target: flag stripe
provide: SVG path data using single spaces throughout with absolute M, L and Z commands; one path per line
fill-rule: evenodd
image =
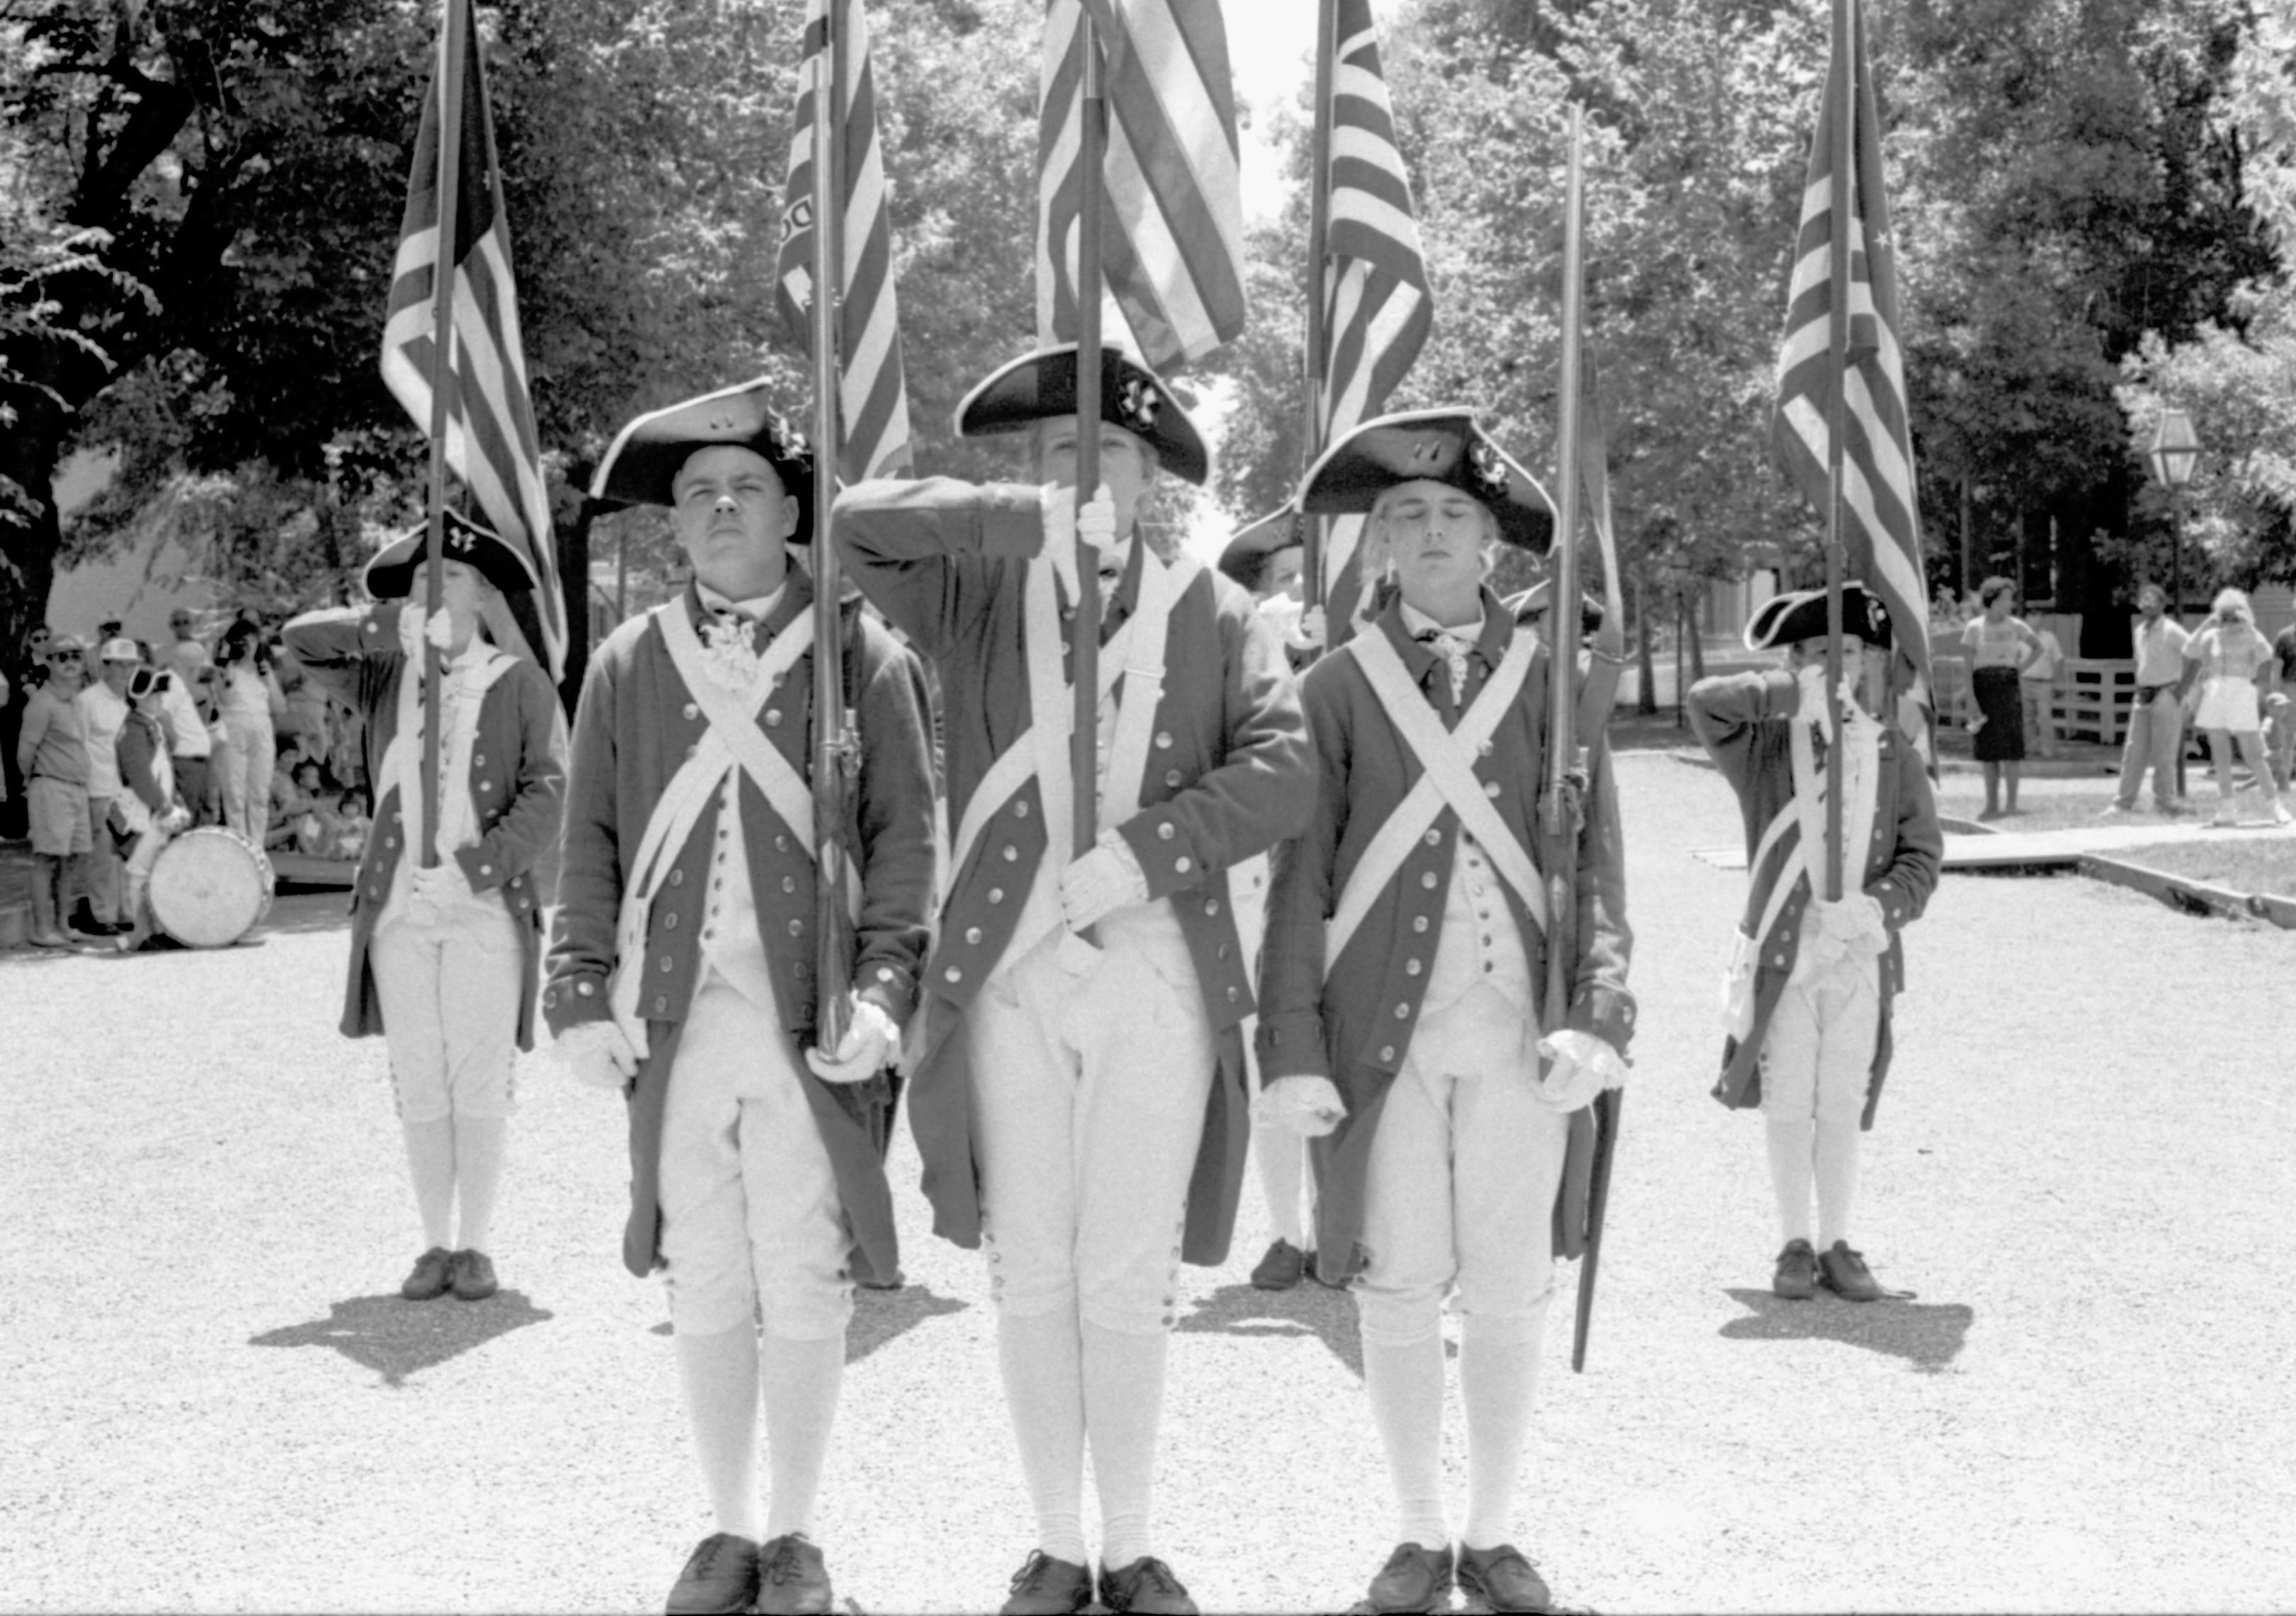
M 553 677 L 562 675 L 567 636 L 565 611 L 520 331 L 509 235 L 474 19 L 466 33 L 463 97 L 456 119 L 461 142 L 446 421 L 445 459 L 488 523 L 518 554 L 534 585 L 536 611 Z M 380 357 L 384 384 L 421 430 L 430 431 L 436 350 L 432 302 L 439 249 L 437 172 L 447 39 L 443 29 L 418 131 Z
M 1861 0 L 1850 0 L 1848 36 L 1834 38 L 1834 65 L 1822 93 L 1804 194 L 1779 365 L 1774 443 L 1788 476 L 1822 513 L 1831 496 L 1829 406 L 1839 388 L 1845 423 L 1841 449 L 1841 536 L 1850 575 L 1862 578 L 1882 598 L 1899 648 L 1926 680 L 1929 674 L 1926 589 L 1922 565 L 1919 517 L 1898 324 L 1894 255 L 1881 158 L 1878 110 L 1866 61 Z M 1832 275 L 1833 190 L 1837 164 L 1846 167 L 1849 201 L 1849 285 L 1837 290 Z M 1850 316 L 1849 349 L 1838 366 L 1832 350 L 1831 315 L 1838 290 Z M 1846 78 L 1853 86 L 1850 150 L 1838 153 L 1837 85 Z
M 1327 174 L 1329 234 L 1323 275 L 1327 349 L 1320 375 L 1323 441 L 1327 444 L 1382 411 L 1416 360 L 1432 326 L 1432 305 L 1407 175 L 1396 142 L 1392 108 L 1380 65 L 1376 31 L 1368 0 L 1340 0 L 1332 76 L 1331 156 Z M 1331 521 L 1324 537 L 1322 579 L 1332 644 L 1342 643 L 1367 599 L 1362 576 L 1360 517 Z
M 834 0 L 842 113 L 836 164 L 841 185 L 841 289 L 838 313 L 840 474 L 850 480 L 899 474 L 912 464 L 912 443 L 892 260 L 889 190 L 878 129 L 867 19 L 862 0 Z M 776 280 L 782 314 L 809 357 L 812 354 L 813 163 L 816 117 L 816 62 L 829 40 L 830 0 L 809 0 L 786 182 L 783 234 Z

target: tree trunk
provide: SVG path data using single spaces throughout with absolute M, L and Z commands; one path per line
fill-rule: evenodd
M 1706 590 L 1685 595 L 1686 614 L 1685 619 L 1690 660 L 1691 678 L 1693 683 L 1707 677 L 1703 657 L 1702 636 L 1699 618 Z
M 1635 603 L 1637 645 L 1638 692 L 1636 710 L 1638 717 L 1653 717 L 1660 711 L 1654 694 L 1655 682 L 1654 657 L 1651 630 L 1651 615 L 1648 606 L 1648 583 L 1645 565 L 1638 560 L 1634 571 Z

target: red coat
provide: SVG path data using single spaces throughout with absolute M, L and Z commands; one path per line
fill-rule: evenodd
M 1280 646 L 1243 590 L 1206 568 L 1179 595 L 1169 619 L 1166 669 L 1139 813 L 1119 828 L 1146 877 L 1151 899 L 1169 898 L 1190 949 L 1218 1062 L 1187 1202 L 1184 1259 L 1210 1266 L 1226 1260 L 1249 1135 L 1240 1024 L 1255 1005 L 1229 893 L 1227 870 L 1292 833 L 1306 817 L 1314 774 L 1303 720 Z M 857 587 L 939 668 L 949 823 L 958 825 L 990 764 L 1032 725 L 1022 623 L 1026 566 L 1044 540 L 1037 488 L 935 480 L 860 483 L 839 497 L 834 530 Z M 1004 956 L 1048 841 L 1033 779 L 988 823 L 967 866 L 956 871 L 924 982 L 931 1021 L 908 1102 L 939 1234 L 966 1248 L 980 1243 L 980 1188 L 972 1135 L 971 1046 L 961 1031 L 966 1010 Z M 1103 620 L 1103 636 L 1114 634 L 1136 602 L 1144 547 L 1136 545 Z
M 626 857 L 636 857 L 657 803 L 707 728 L 651 612 L 620 625 L 591 660 L 577 712 L 557 914 L 543 1008 L 553 1030 L 609 1017 Z M 934 871 L 932 795 L 921 680 L 916 660 L 853 606 L 845 612 L 844 700 L 857 710 L 863 763 L 844 843 L 861 876 L 863 895 L 852 970 L 855 988 L 900 1023 L 910 1014 L 926 938 Z M 815 858 L 745 774 L 740 784 L 745 851 L 783 1036 L 783 1056 L 797 1070 L 830 1159 L 862 1273 L 890 1276 L 898 1265 L 891 1208 L 880 1154 L 883 1084 L 825 1085 L 801 1061 L 816 1024 Z M 623 964 L 643 972 L 649 1051 L 629 1098 L 632 1203 L 623 1256 L 634 1274 L 648 1274 L 658 1261 L 660 1153 L 663 1115 L 678 1041 L 703 963 L 699 936 L 718 811 L 714 797 L 679 849 L 652 905 L 644 956 Z M 809 650 L 787 673 L 760 728 L 802 779 L 809 779 L 814 657 Z M 764 630 L 771 636 L 813 609 L 810 579 L 794 570 Z M 703 618 L 698 592 L 692 585 L 668 609 Z
M 499 890 L 520 932 L 523 966 L 518 1015 L 518 1047 L 531 1050 L 543 904 L 535 868 L 556 843 L 565 770 L 557 696 L 542 669 L 523 658 L 488 690 L 481 705 L 467 786 L 481 834 L 479 843 L 453 854 L 474 893 Z M 283 628 L 283 639 L 312 679 L 363 717 L 366 775 L 381 793 L 352 893 L 353 927 L 346 1002 L 340 1029 L 347 1037 L 373 1036 L 385 1029 L 369 959 L 373 934 L 391 889 L 405 833 L 398 791 L 380 775 L 398 723 L 398 682 L 402 675 L 421 676 L 401 652 L 397 628 L 400 602 L 369 607 L 321 610 L 295 619 Z

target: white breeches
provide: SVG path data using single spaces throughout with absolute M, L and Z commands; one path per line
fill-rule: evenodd
M 770 1336 L 796 1342 L 841 1337 L 852 1311 L 849 1246 L 833 1169 L 777 1020 L 709 970 L 681 1032 L 667 1092 L 660 1174 L 660 1236 L 673 1325 L 680 1335 L 708 1335 L 758 1322 Z
M 1017 1317 L 1077 1309 L 1085 1322 L 1123 1333 L 1158 1334 L 1173 1322 L 1186 1198 L 1214 1073 L 1215 1046 L 1185 938 L 1168 903 L 1127 906 L 1099 923 L 1100 955 L 1086 973 L 1072 973 L 1079 946 L 1056 932 L 988 980 L 969 1013 L 976 1136 L 983 1184 L 984 1244 L 998 1307 Z
M 1769 1020 L 1760 1056 L 1763 1112 L 1768 1120 L 1857 1124 L 1861 1120 L 1878 1041 L 1880 1008 L 1878 962 L 1869 957 L 1858 972 L 1796 972 L 1787 982 Z
M 1356 1288 L 1363 1335 L 1367 1342 L 1401 1346 L 1425 1340 L 1439 1331 L 1445 1298 L 1456 1292 L 1457 1312 L 1484 1321 L 1520 1320 L 1526 1333 L 1536 1329 L 1553 1286 L 1551 1220 L 1568 1143 L 1568 1120 L 1535 1098 L 1536 1072 L 1523 1063 L 1526 1013 L 1493 988 L 1479 985 L 1455 1004 L 1422 1020 L 1379 1117 L 1369 1163 L 1364 1238 L 1369 1259 Z
M 370 942 L 369 962 L 381 1002 L 399 1119 L 411 1125 L 437 1121 L 453 1114 L 479 1119 L 507 1117 L 511 1110 L 524 963 L 518 925 L 496 891 L 445 906 L 430 923 L 416 923 L 398 903 L 388 904 Z

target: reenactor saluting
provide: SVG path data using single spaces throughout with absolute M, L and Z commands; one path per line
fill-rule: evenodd
M 842 1374 L 855 1279 L 890 1278 L 897 1267 L 892 1212 L 879 1150 L 887 1097 L 882 1074 L 914 1003 L 934 872 L 932 788 L 919 668 L 855 603 L 843 618 L 841 664 L 826 696 L 817 696 L 811 579 L 789 561 L 809 534 L 810 454 L 753 383 L 702 397 L 634 421 L 611 448 L 593 487 L 597 496 L 666 506 L 694 576 L 675 600 L 618 628 L 591 663 L 575 724 L 559 910 L 544 1006 L 564 1054 L 587 1081 L 628 1092 L 632 1184 L 623 1259 L 635 1274 L 665 1270 L 684 1399 L 718 1530 L 697 1546 L 668 1597 L 669 1612 L 825 1612 L 832 1594 L 812 1519 Z M 836 829 L 858 878 L 847 1035 L 833 1050 L 813 1047 L 817 1025 L 815 841 L 808 742 L 816 700 L 840 700 L 857 713 L 861 759 L 849 822 Z M 760 1398 L 771 1478 L 761 1519 L 756 1472 Z
M 1552 1240 L 1573 1112 L 1625 1078 L 1623 1053 L 1634 1025 L 1618 808 L 1606 749 L 1593 744 L 1573 887 L 1578 920 L 1568 1026 L 1542 1028 L 1548 905 L 1535 832 L 1547 767 L 1549 652 L 1486 585 L 1498 543 L 1544 553 L 1554 524 L 1546 495 L 1462 408 L 1399 414 L 1366 423 L 1333 444 L 1308 473 L 1300 501 L 1308 513 L 1368 513 L 1366 566 L 1389 565 L 1398 588 L 1351 640 L 1307 673 L 1301 693 L 1322 772 L 1309 827 L 1275 857 L 1259 1038 L 1265 1116 L 1310 1137 L 1318 1184 L 1318 1273 L 1356 1289 L 1365 1384 L 1397 1497 L 1399 1542 L 1369 1587 L 1368 1608 L 1384 1612 L 1444 1609 L 1455 1585 L 1483 1610 L 1545 1610 L 1548 1588 L 1513 1540 L 1516 1481 L 1529 1437 L 1543 1328 L 1554 1287 Z M 1468 1511 L 1456 1554 L 1439 1484 L 1447 1296 L 1461 1317 L 1459 1360 L 1468 1441 Z
M 1164 565 L 1139 536 L 1139 505 L 1160 470 L 1201 483 L 1208 466 L 1197 430 L 1156 375 L 1107 349 L 1100 398 L 1078 403 L 1074 346 L 1029 355 L 988 377 L 959 407 L 962 434 L 1028 433 L 1032 482 L 980 486 L 946 480 L 862 483 L 840 496 L 835 533 L 857 585 L 940 671 L 954 878 L 924 981 L 926 1022 L 908 1101 L 939 1234 L 987 1252 L 997 1308 L 1000 1367 L 1039 1534 L 1004 1611 L 1080 1611 L 1095 1592 L 1081 1523 L 1082 1464 L 1089 1448 L 1103 1511 L 1101 1600 L 1115 1611 L 1185 1612 L 1196 1608 L 1152 1545 L 1152 1479 L 1178 1264 L 1226 1259 L 1248 1132 L 1240 1023 L 1254 1006 L 1228 880 L 1230 868 L 1298 829 L 1313 778 L 1303 725 L 1277 640 L 1235 585 L 1192 562 Z M 1071 777 L 1071 615 L 1083 587 L 1101 592 L 1096 780 Z M 1080 432 L 1095 433 L 1104 480 L 1079 513 L 1072 488 Z M 1072 806 L 1079 786 L 1095 793 L 1098 833 L 1072 847 Z M 1097 556 L 1098 579 L 1076 577 L 1078 537 Z

